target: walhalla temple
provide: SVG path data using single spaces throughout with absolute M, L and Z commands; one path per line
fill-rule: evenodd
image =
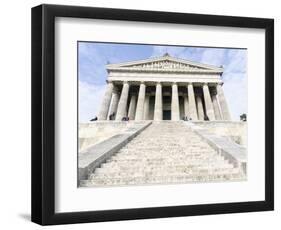
M 110 64 L 106 66 L 108 74 L 107 85 L 104 97 L 101 100 L 100 110 L 95 121 L 79 124 L 78 185 L 82 187 L 160 184 L 191 183 L 238 181 L 246 180 L 247 158 L 247 121 L 232 121 L 227 101 L 224 95 L 222 78 L 223 68 L 171 57 L 168 53 L 161 57 L 116 64 Z

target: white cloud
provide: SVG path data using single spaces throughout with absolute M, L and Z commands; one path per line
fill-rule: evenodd
M 93 118 L 95 116 L 97 116 L 101 102 L 102 99 L 105 92 L 105 89 L 106 85 L 95 85 L 80 81 L 79 82 L 79 122 L 86 122 Z
M 165 46 L 154 46 L 153 49 L 151 57 L 157 57 L 162 56 L 166 53 L 167 53 L 172 56 L 176 57 L 180 56 L 178 55 L 180 54 L 186 50 L 186 48 L 185 47 L 181 47 Z
M 204 49 L 204 53 L 203 51 L 201 58 L 201 63 L 204 63 L 212 65 L 219 66 L 224 62 L 225 56 L 225 49 Z
M 246 72 L 247 62 L 247 55 L 246 50 L 229 50 L 231 51 L 227 52 L 227 56 L 226 59 L 229 60 L 226 71 L 229 72 Z
M 157 57 L 161 56 L 167 52 L 167 48 L 163 46 L 156 46 L 152 48 L 154 49 L 153 50 L 151 56 L 152 57 Z

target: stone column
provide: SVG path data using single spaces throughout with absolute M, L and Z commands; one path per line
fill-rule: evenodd
M 126 112 L 127 104 L 129 89 L 129 83 L 124 81 L 121 95 L 118 105 L 116 117 L 116 120 L 121 120 L 125 115 L 126 117 Z
M 221 120 L 221 116 L 219 108 L 219 106 L 216 94 L 212 94 L 212 99 L 214 110 L 216 120 Z
M 144 83 L 145 82 L 141 82 L 139 89 L 139 92 L 137 106 L 135 120 L 143 120 L 144 118 L 144 109 L 145 93 L 146 87 Z
M 110 106 L 112 94 L 113 88 L 114 86 L 112 82 L 108 82 L 105 94 L 103 98 L 103 99 L 100 110 L 98 116 L 98 120 L 105 120 L 107 119 L 108 111 Z
M 172 86 L 172 100 L 171 111 L 172 109 L 171 114 L 171 120 L 176 121 L 178 121 L 180 117 L 179 116 L 179 100 L 178 91 L 178 87 L 177 83 L 173 83 Z
M 210 121 L 211 121 L 215 120 L 215 116 L 212 102 L 210 94 L 209 88 L 206 82 L 205 84 L 204 82 L 203 86 L 203 90 L 204 98 L 205 102 L 206 114 L 208 117 Z
M 224 94 L 221 84 L 217 84 L 217 94 L 221 110 L 222 115 L 222 119 L 225 120 L 231 120 L 231 116 L 229 110 Z
M 189 83 L 187 87 L 188 88 L 188 92 L 189 106 L 189 114 L 191 119 L 194 120 L 198 120 L 196 105 L 195 101 L 194 90 L 192 83 Z
M 136 95 L 132 95 L 131 98 L 129 106 L 128 115 L 128 116 L 130 120 L 134 120 L 135 119 L 136 105 Z
M 119 100 L 119 92 L 118 94 L 117 90 L 114 90 L 112 94 L 111 104 L 110 109 L 108 114 L 108 118 L 109 120 L 109 115 L 110 115 L 114 113 L 115 115 L 114 117 L 116 117 L 116 114 Z
M 145 96 L 144 111 L 144 120 L 149 120 L 149 113 L 150 105 L 149 107 L 150 103 L 149 104 L 150 100 L 150 96 L 148 95 Z
M 196 96 L 197 105 L 198 117 L 199 120 L 204 120 L 204 110 L 202 100 L 202 95 L 198 94 Z
M 158 121 L 163 119 L 163 113 L 162 96 L 162 86 L 160 82 L 158 82 L 156 86 L 155 102 L 154 115 L 154 120 Z
M 188 97 L 186 94 L 184 97 L 184 116 L 187 116 L 188 119 L 190 117 L 189 112 L 189 108 Z

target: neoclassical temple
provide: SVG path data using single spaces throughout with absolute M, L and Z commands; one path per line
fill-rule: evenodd
M 109 116 L 115 120 L 120 120 L 124 117 L 128 116 L 132 120 L 171 120 L 176 121 L 185 118 L 190 119 L 194 121 L 199 120 L 231 120 L 231 117 L 222 87 L 223 83 L 221 77 L 223 68 L 171 57 L 168 53 L 163 56 L 155 58 L 116 64 L 109 64 L 106 66 L 108 74 L 107 87 L 98 116 L 98 120 L 109 120 Z

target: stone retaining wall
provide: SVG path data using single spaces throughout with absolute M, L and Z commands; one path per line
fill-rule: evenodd
M 84 123 L 80 123 L 79 126 L 79 152 L 80 152 L 86 149 L 91 146 L 99 143 L 105 140 L 118 134 L 121 134 L 132 127 L 140 126 L 146 123 L 146 121 L 127 121 L 129 122 L 121 121 L 96 121 L 94 122 Z
M 208 129 L 208 131 L 214 134 L 231 138 L 233 141 L 245 147 L 247 147 L 247 122 L 233 121 L 192 121 L 194 124 L 200 127 Z

